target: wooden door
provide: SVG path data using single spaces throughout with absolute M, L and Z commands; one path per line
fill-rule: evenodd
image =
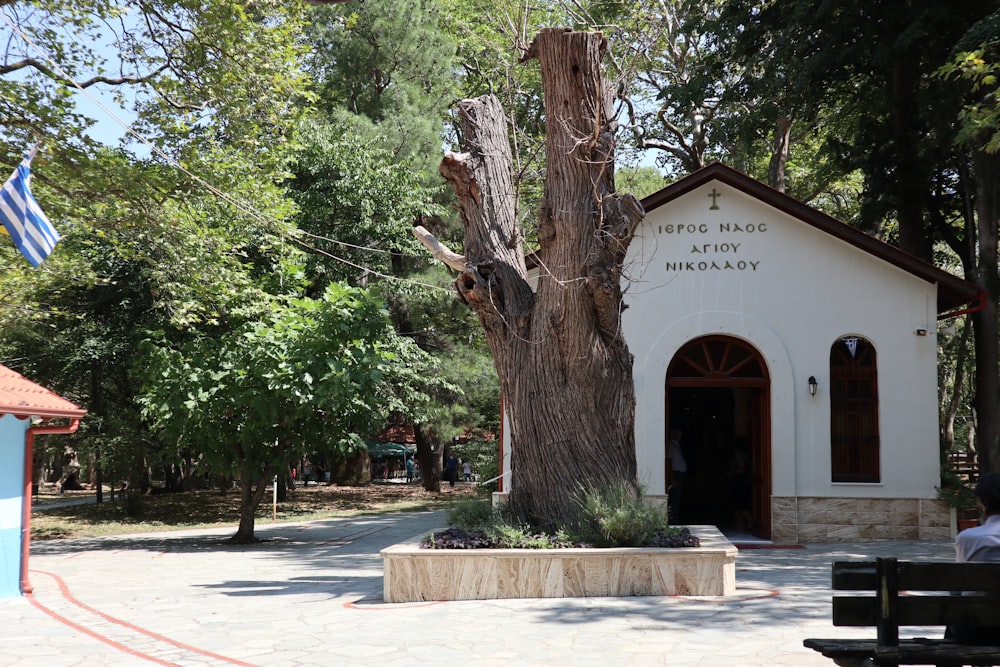
M 710 413 L 715 422 L 712 426 L 714 453 L 734 448 L 737 441 L 749 439 L 751 463 L 751 513 L 753 535 L 767 539 L 771 538 L 771 512 L 770 383 L 766 365 L 758 352 L 746 342 L 729 336 L 706 336 L 691 341 L 679 350 L 668 367 L 666 386 L 668 426 L 677 425 L 690 431 L 688 447 L 702 446 L 707 442 L 705 416 Z M 698 497 L 698 480 L 711 487 L 724 476 L 727 456 L 716 456 L 715 470 L 689 471 L 688 479 L 696 506 L 688 513 L 696 518 L 721 525 L 729 518 L 706 502 L 708 496 Z M 733 415 L 726 419 L 729 444 L 718 445 L 719 411 L 711 408 L 720 405 L 720 392 L 738 394 L 745 405 L 741 419 Z

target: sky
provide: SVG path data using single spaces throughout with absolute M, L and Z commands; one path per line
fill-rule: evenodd
M 94 125 L 88 130 L 88 134 L 96 140 L 110 146 L 118 146 L 122 137 L 126 136 L 127 131 L 111 114 L 127 124 L 131 124 L 137 118 L 135 113 L 118 105 L 112 94 L 105 90 L 100 90 L 98 84 L 86 89 L 86 93 L 77 91 L 75 97 L 76 106 L 79 112 L 96 121 Z M 101 108 L 99 104 L 90 98 L 96 98 L 107 110 Z

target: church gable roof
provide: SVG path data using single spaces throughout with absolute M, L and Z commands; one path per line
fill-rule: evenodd
M 4 414 L 13 414 L 18 417 L 37 416 L 45 418 L 67 417 L 74 418 L 82 417 L 86 411 L 54 393 L 28 380 L 18 373 L 0 364 L 0 417 Z
M 937 309 L 939 313 L 957 309 L 976 300 L 981 291 L 976 284 L 942 270 L 924 261 L 770 187 L 726 165 L 715 162 L 673 183 L 641 201 L 647 213 L 713 180 L 730 186 L 784 213 L 926 281 L 937 285 Z

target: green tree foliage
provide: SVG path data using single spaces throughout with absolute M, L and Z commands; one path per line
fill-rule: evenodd
M 200 454 L 199 471 L 238 475 L 242 492 L 241 523 L 233 541 L 253 541 L 253 514 L 270 478 L 290 463 L 317 449 L 347 454 L 364 447 L 363 434 L 393 405 L 393 383 L 408 374 L 421 373 L 422 356 L 417 349 L 393 335 L 384 310 L 376 299 L 363 291 L 331 284 L 319 300 L 302 298 L 274 304 L 269 315 L 217 336 L 201 336 L 177 347 L 162 339 L 149 339 L 145 353 L 143 410 L 166 439 Z
M 316 82 L 317 106 L 323 114 L 347 112 L 358 120 L 354 129 L 361 140 L 369 139 L 375 130 L 397 162 L 410 161 L 424 177 L 435 174 L 442 138 L 442 125 L 449 104 L 454 95 L 454 42 L 448 33 L 441 29 L 443 14 L 441 4 L 436 0 L 356 0 L 352 2 L 316 10 L 306 36 L 310 48 L 306 66 Z M 366 129 L 361 119 L 369 121 L 372 127 Z
M 990 295 L 982 310 L 971 314 L 975 332 L 978 434 L 984 469 L 996 469 L 1000 460 L 1000 393 L 997 351 L 997 296 L 1000 292 L 997 253 L 997 160 L 987 149 L 993 135 L 990 127 L 977 124 L 990 116 L 995 88 L 986 54 L 997 39 L 997 4 L 968 0 L 946 4 L 930 1 L 908 3 L 905 11 L 890 3 L 733 0 L 726 4 L 720 19 L 720 33 L 727 37 L 756 80 L 767 80 L 772 71 L 783 72 L 781 94 L 808 119 L 835 119 L 838 131 L 827 136 L 825 148 L 843 174 L 861 173 L 862 190 L 858 224 L 926 260 L 936 259 L 935 249 L 944 243 L 959 261 L 965 275 L 977 281 Z
M 312 278 L 318 286 L 330 278 L 340 278 L 378 290 L 387 301 L 396 330 L 436 358 L 434 374 L 447 380 L 447 386 L 428 389 L 434 400 L 416 425 L 424 485 L 436 491 L 443 445 L 470 427 L 498 425 L 498 386 L 492 364 L 471 312 L 455 303 L 446 271 L 432 264 L 409 230 L 417 223 L 443 230 L 455 227 L 450 200 L 437 173 L 450 105 L 457 94 L 456 39 L 448 29 L 455 24 L 450 3 L 434 0 L 394 0 L 390 2 L 353 2 L 319 11 L 307 36 L 312 48 L 306 65 L 315 78 L 317 116 L 304 127 L 301 151 L 289 187 L 301 209 L 299 226 L 309 234 L 307 241 L 318 251 L 310 260 Z M 401 410 L 391 415 L 394 423 L 413 422 L 412 412 Z
M 1000 12 L 995 12 L 969 28 L 956 47 L 953 60 L 944 64 L 937 73 L 944 78 L 955 78 L 966 81 L 967 87 L 963 107 L 959 114 L 959 126 L 957 141 L 961 144 L 977 147 L 984 152 L 991 154 L 1000 153 L 1000 77 Z
M 304 122 L 299 135 L 303 146 L 293 167 L 294 176 L 288 183 L 289 192 L 298 206 L 298 228 L 304 232 L 303 241 L 312 248 L 309 274 L 320 290 L 330 280 L 342 280 L 355 284 L 372 280 L 372 273 L 387 274 L 400 264 L 403 256 L 419 256 L 418 244 L 408 231 L 420 214 L 433 208 L 430 191 L 422 186 L 422 176 L 412 169 L 409 161 L 396 159 L 386 145 L 386 140 L 369 136 L 362 138 L 352 131 L 350 125 L 316 119 Z
M 199 333 L 222 331 L 240 325 L 270 302 L 268 295 L 295 288 L 300 278 L 287 237 L 290 206 L 277 186 L 298 115 L 290 100 L 302 98 L 302 78 L 295 67 L 304 8 L 299 5 L 153 2 L 130 8 L 123 4 L 46 2 L 5 4 L 0 10 L 14 25 L 0 72 L 0 102 L 10 113 L 0 136 L 0 154 L 11 167 L 38 136 L 46 139 L 33 164 L 33 192 L 64 238 L 41 268 L 33 271 L 8 244 L 0 244 L 0 323 L 0 352 L 5 362 L 89 409 L 77 440 L 84 463 L 100 454 L 115 475 L 144 479 L 143 470 L 176 453 L 151 434 L 137 412 L 139 385 L 131 370 L 138 357 L 137 346 L 147 329 L 160 329 L 179 342 Z M 86 90 L 116 90 L 124 103 L 135 104 L 136 126 L 163 152 L 143 156 L 101 146 L 85 134 L 91 122 L 73 107 L 73 81 Z M 229 201 L 218 198 L 211 190 L 227 193 Z
M 640 199 L 658 191 L 666 185 L 666 180 L 660 171 L 652 167 L 627 167 L 619 169 L 616 173 L 616 184 L 621 192 L 630 192 Z
M 956 90 L 931 74 L 944 63 L 966 30 L 989 11 L 987 4 L 969 0 L 957 3 L 918 2 L 901 11 L 890 3 L 784 1 L 768 3 L 738 0 L 727 4 L 721 20 L 737 54 L 746 59 L 756 81 L 773 81 L 775 70 L 782 95 L 789 107 L 819 119 L 820 108 L 837 113 L 839 132 L 829 140 L 840 159 L 843 174 L 858 169 L 864 174 L 865 188 L 861 218 L 866 229 L 877 232 L 890 217 L 898 221 L 900 246 L 929 260 L 934 234 L 925 234 L 936 218 L 953 219 L 957 203 L 952 154 L 953 122 L 958 110 Z
M 179 343 L 199 334 L 213 334 L 231 329 L 264 312 L 283 281 L 287 289 L 294 288 L 297 268 L 288 252 L 292 246 L 275 234 L 270 222 L 233 214 L 230 207 L 207 193 L 189 194 L 183 199 L 164 193 L 187 187 L 171 180 L 175 173 L 147 165 L 134 165 L 109 153 L 105 166 L 128 185 L 125 193 L 109 181 L 103 200 L 78 203 L 76 226 L 69 231 L 40 272 L 20 269 L 23 260 L 4 248 L 12 268 L 1 280 L 10 290 L 2 311 L 4 356 L 31 377 L 80 402 L 89 412 L 80 433 L 81 456 L 89 457 L 100 449 L 116 477 L 130 477 L 134 489 L 144 488 L 144 468 L 177 461 L 177 448 L 166 448 L 137 415 L 139 384 L 130 369 L 139 357 L 138 344 L 148 329 L 160 329 Z M 269 189 L 258 188 L 259 202 Z

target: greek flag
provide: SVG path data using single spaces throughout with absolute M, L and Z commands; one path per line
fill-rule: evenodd
M 37 267 L 52 251 L 60 236 L 41 209 L 31 193 L 29 185 L 31 160 L 34 154 L 34 150 L 26 156 L 5 184 L 0 192 L 0 221 L 18 249 L 33 266 Z

